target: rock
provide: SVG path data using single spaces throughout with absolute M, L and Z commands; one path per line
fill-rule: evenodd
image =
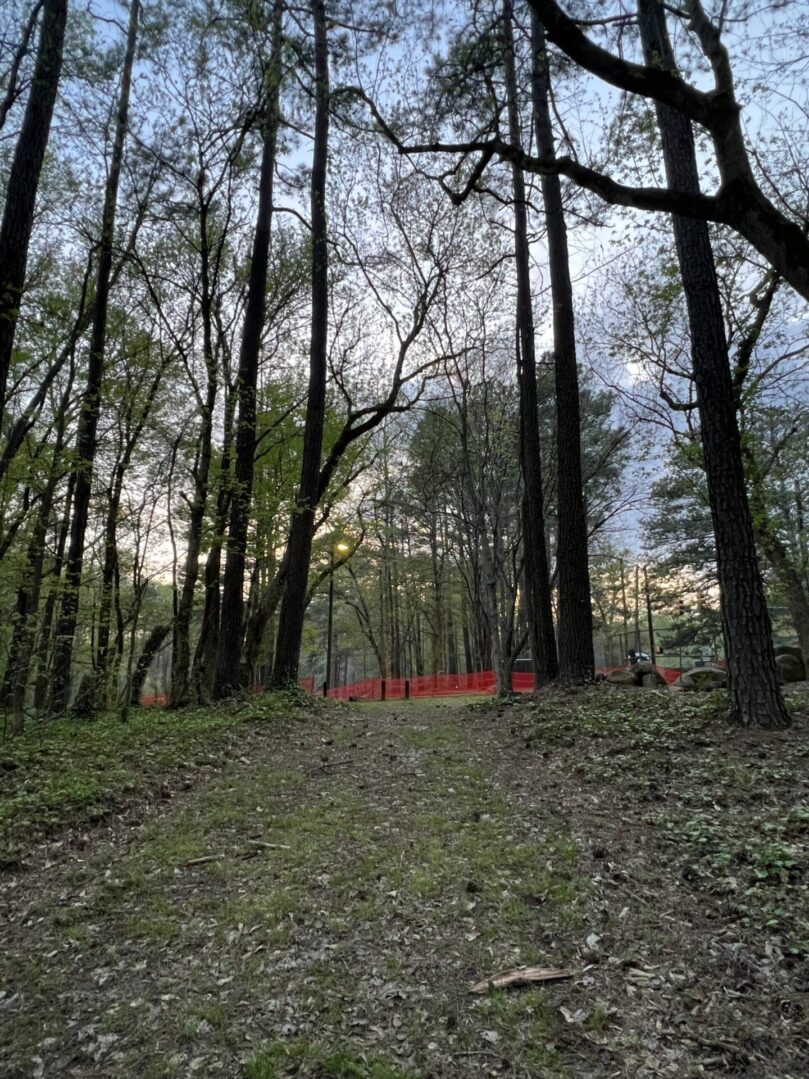
M 800 681 L 806 679 L 807 675 L 806 664 L 800 647 L 780 646 L 776 650 L 776 662 L 786 682 Z
M 626 686 L 635 686 L 638 684 L 636 675 L 631 671 L 615 671 L 609 672 L 606 676 L 606 682 L 613 685 Z
M 678 688 L 689 690 L 696 690 L 709 691 L 716 688 L 724 688 L 727 683 L 727 672 L 719 668 L 705 667 L 697 667 L 682 673 L 674 684 Z
M 658 688 L 666 685 L 665 678 L 655 669 L 646 672 L 641 675 L 641 685 L 645 688 Z
M 646 688 L 655 688 L 666 685 L 665 679 L 651 662 L 645 661 L 633 664 L 626 670 L 612 671 L 605 676 L 608 684 L 623 686 L 642 686 Z

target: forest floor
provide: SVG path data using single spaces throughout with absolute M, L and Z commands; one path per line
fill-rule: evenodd
M 797 721 L 788 733 L 739 732 L 725 727 L 714 697 L 597 687 L 513 703 L 445 701 L 329 706 L 260 698 L 238 711 L 132 714 L 129 723 L 98 721 L 0 748 L 0 824 L 5 827 L 0 893 L 0 1075 L 7 1077 L 329 1077 L 351 1079 L 454 1077 L 685 1077 L 706 1075 L 806 1079 L 809 1059 L 809 690 L 793 690 Z M 524 964 L 568 968 L 573 976 L 529 988 L 470 993 L 469 985 L 503 968 Z

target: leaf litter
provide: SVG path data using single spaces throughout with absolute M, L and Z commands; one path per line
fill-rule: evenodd
M 338 710 L 274 727 L 240 726 L 241 750 L 146 805 L 136 803 L 90 828 L 82 820 L 80 845 L 67 832 L 26 852 L 27 869 L 12 871 L 0 881 L 0 926 L 5 946 L 0 987 L 0 1075 L 116 1076 L 147 1075 L 446 1077 L 502 1075 L 562 1077 L 742 1075 L 792 1079 L 808 1075 L 806 909 L 807 732 L 805 718 L 783 737 L 729 731 L 702 703 L 669 705 L 667 695 L 593 692 L 549 694 L 511 706 L 423 703 Z M 494 986 L 494 979 L 532 969 L 564 972 L 565 978 Z M 324 739 L 351 769 L 321 769 Z

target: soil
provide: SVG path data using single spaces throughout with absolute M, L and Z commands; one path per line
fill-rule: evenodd
M 239 747 L 210 768 L 177 772 L 106 819 L 30 846 L 20 867 L 0 878 L 0 1075 L 8 1077 L 327 1076 L 366 1077 L 685 1077 L 711 1075 L 801 1079 L 809 1074 L 809 844 L 809 725 L 801 715 L 790 732 L 731 731 L 703 700 L 672 693 L 602 687 L 505 704 L 450 701 L 362 704 L 238 728 Z M 501 969 L 524 965 L 567 969 L 572 976 L 527 987 L 471 994 L 469 986 Z

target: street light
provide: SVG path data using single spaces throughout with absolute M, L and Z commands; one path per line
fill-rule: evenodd
M 324 687 L 324 696 L 327 696 L 331 685 L 332 663 L 333 617 L 334 587 L 335 559 L 335 552 L 343 554 L 351 550 L 350 545 L 343 541 L 339 541 L 331 546 L 330 553 L 329 592 L 327 630 L 327 642 L 326 665 Z

